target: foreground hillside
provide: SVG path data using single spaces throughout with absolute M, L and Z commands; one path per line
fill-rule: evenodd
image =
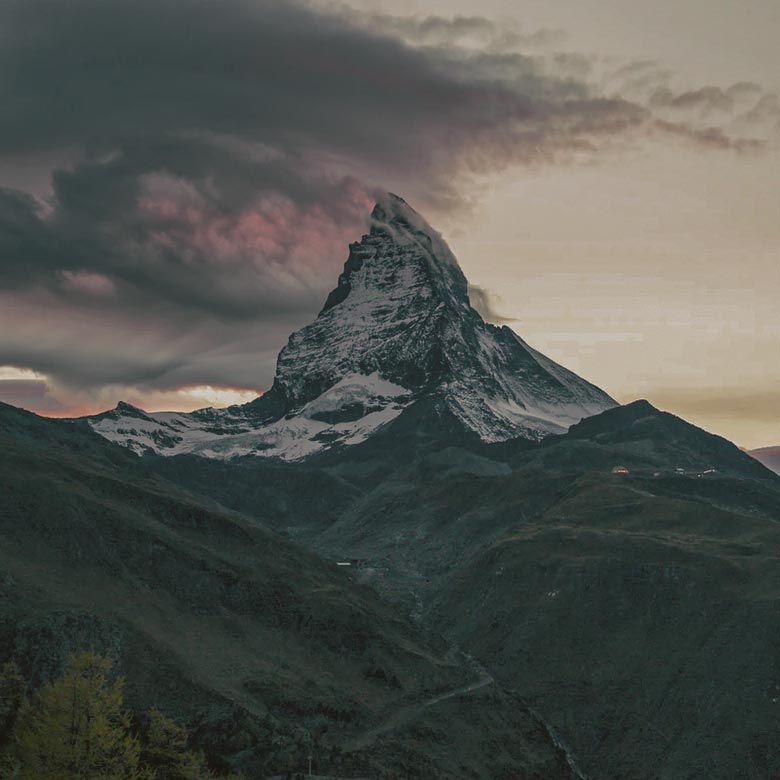
M 465 648 L 493 675 L 502 690 L 512 690 L 547 723 L 586 775 L 602 780 L 711 778 L 765 780 L 780 768 L 776 734 L 780 726 L 780 671 L 776 641 L 780 633 L 780 480 L 738 448 L 642 401 L 586 419 L 567 433 L 536 444 L 521 440 L 490 445 L 447 433 L 446 418 L 438 435 L 404 416 L 366 443 L 297 468 L 260 469 L 253 461 L 228 466 L 176 458 L 163 463 L 169 474 L 256 515 L 264 505 L 277 507 L 266 519 L 326 556 L 337 555 L 362 560 L 359 576 L 422 622 Z M 304 502 L 306 484 L 315 484 L 316 512 Z M 618 464 L 629 473 L 612 474 Z
M 155 706 L 187 723 L 216 766 L 243 768 L 255 777 L 303 767 L 311 745 L 318 769 L 351 776 L 569 778 L 572 772 L 542 724 L 515 698 L 499 689 L 459 652 L 413 624 L 333 565 L 265 530 L 257 520 L 232 512 L 157 477 L 153 466 L 77 425 L 45 420 L 5 405 L 0 406 L 0 662 L 13 658 L 36 685 L 54 676 L 70 652 L 86 647 L 113 657 L 127 676 L 129 704 L 140 710 Z
M 776 737 L 780 721 L 780 667 L 777 651 L 780 593 L 780 524 L 748 513 L 723 510 L 686 499 L 656 495 L 627 481 L 617 484 L 608 477 L 582 477 L 561 500 L 493 543 L 451 579 L 435 606 L 436 622 L 484 662 L 504 685 L 516 688 L 564 734 L 583 766 L 598 776 L 614 778 L 768 778 L 780 767 L 780 750 Z

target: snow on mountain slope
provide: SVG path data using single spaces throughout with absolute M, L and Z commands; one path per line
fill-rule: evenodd
M 147 413 L 125 404 L 88 420 L 99 434 L 141 453 L 149 449 L 162 454 L 193 453 L 217 459 L 251 455 L 296 460 L 336 445 L 350 445 L 364 440 L 420 398 L 438 397 L 463 425 L 488 442 L 519 436 L 535 439 L 566 431 L 571 424 L 616 405 L 607 394 L 528 346 L 512 329 L 487 324 L 469 304 L 467 281 L 443 238 L 400 198 L 390 195 L 373 210 L 370 232 L 352 246 L 337 284 L 315 321 L 290 336 L 278 359 L 275 382 L 267 394 L 248 404 L 221 410 L 208 409 L 190 413 Z
M 113 410 L 88 419 L 94 430 L 106 438 L 129 448 L 140 455 L 149 450 L 165 455 L 192 454 L 221 459 L 251 455 L 297 460 L 320 451 L 336 443 L 353 444 L 361 442 L 377 429 L 400 414 L 408 400 L 409 391 L 374 374 L 369 376 L 357 375 L 347 376 L 295 413 L 270 422 L 259 421 L 243 407 L 232 407 L 222 410 L 209 409 L 191 413 L 147 413 L 123 403 Z

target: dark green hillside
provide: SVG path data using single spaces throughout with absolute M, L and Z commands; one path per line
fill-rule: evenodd
M 0 662 L 14 657 L 28 677 L 39 683 L 52 677 L 72 651 L 85 646 L 114 657 L 128 678 L 128 702 L 139 710 L 155 706 L 189 724 L 214 762 L 242 767 L 255 776 L 302 768 L 310 733 L 318 769 L 346 775 L 460 777 L 570 777 L 564 757 L 523 706 L 507 696 L 496 701 L 467 692 L 435 705 L 431 700 L 470 685 L 477 673 L 441 640 L 424 634 L 366 587 L 358 586 L 335 566 L 266 531 L 256 522 L 156 477 L 154 460 L 140 459 L 72 423 L 45 420 L 5 405 L 0 410 Z M 444 706 L 453 720 L 469 713 L 461 727 L 422 738 L 427 716 Z M 360 740 L 399 711 L 409 712 L 407 719 L 373 742 Z M 482 743 L 485 731 L 492 728 L 509 747 L 499 756 Z
M 512 690 L 544 718 L 591 777 L 603 780 L 712 778 L 761 780 L 778 776 L 780 712 L 780 479 L 731 444 L 641 401 L 585 420 L 565 434 L 531 446 L 525 441 L 486 446 L 444 438 L 438 450 L 423 430 L 412 447 L 413 429 L 402 416 L 364 450 L 361 445 L 321 460 L 320 469 L 332 478 L 328 520 L 290 522 L 299 538 L 324 554 L 360 558 L 367 563 L 360 576 L 428 624 L 457 641 L 494 674 L 501 690 Z M 251 502 L 240 489 L 234 499 L 251 511 Z M 615 465 L 627 466 L 630 474 L 612 475 Z
M 565 734 L 583 766 L 601 778 L 768 778 L 777 776 L 780 759 L 777 737 L 780 715 L 780 523 L 761 516 L 725 510 L 696 501 L 654 495 L 627 481 L 585 476 L 566 498 L 494 544 L 455 574 L 434 610 L 440 627 L 446 628 L 494 672 L 501 684 L 516 688 Z
M 670 413 L 659 411 L 646 401 L 640 400 L 586 419 L 573 426 L 565 436 L 551 438 L 545 444 L 555 449 L 562 443 L 569 445 L 578 442 L 594 444 L 615 455 L 624 454 L 639 467 L 646 464 L 668 472 L 680 468 L 693 473 L 713 468 L 721 475 L 768 482 L 776 486 L 780 485 L 774 474 L 726 439 L 707 432 Z
M 248 459 L 228 464 L 190 457 L 137 457 L 98 439 L 85 429 L 3 410 L 3 655 L 28 659 L 28 670 L 43 679 L 71 646 L 88 642 L 121 657 L 138 707 L 157 703 L 187 719 L 210 752 L 250 768 L 270 753 L 278 766 L 302 752 L 301 725 L 317 735 L 319 752 L 344 774 L 401 772 L 403 777 L 568 777 L 568 760 L 594 780 L 762 779 L 776 776 L 780 712 L 780 479 L 726 441 L 639 401 L 587 420 L 537 445 L 517 440 L 488 446 L 453 431 L 445 416 L 402 416 L 367 442 L 295 465 Z M 345 557 L 362 563 L 348 576 L 331 562 Z M 436 637 L 442 634 L 473 657 L 470 661 Z M 271 528 L 314 551 L 307 553 L 267 529 Z M 627 466 L 629 474 L 611 474 L 615 465 Z

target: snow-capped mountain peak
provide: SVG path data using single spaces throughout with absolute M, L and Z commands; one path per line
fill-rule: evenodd
M 439 332 L 445 316 L 468 316 L 469 308 L 466 279 L 446 244 L 406 203 L 396 196 L 388 196 L 387 204 L 378 204 L 372 213 L 371 230 L 359 243 L 352 244 L 344 270 L 316 320 L 292 335 L 278 358 L 275 386 L 291 406 L 313 398 L 347 374 L 378 374 L 407 388 L 420 390 L 437 377 L 441 370 Z
M 450 411 L 465 429 L 474 431 L 486 442 L 520 436 L 536 439 L 561 432 L 582 418 L 616 405 L 605 393 L 532 349 L 510 329 L 488 325 L 469 303 L 467 281 L 445 240 L 401 198 L 390 194 L 373 208 L 370 232 L 351 245 L 344 269 L 315 321 L 292 334 L 279 356 L 274 384 L 267 394 L 248 404 L 223 410 L 203 410 L 189 414 L 144 412 L 126 405 L 89 420 L 96 431 L 139 452 L 148 449 L 164 454 L 187 452 L 222 458 L 251 455 L 298 459 L 335 446 L 361 442 L 421 398 L 434 399 Z

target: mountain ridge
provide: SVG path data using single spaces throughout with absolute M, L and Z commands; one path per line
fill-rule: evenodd
M 44 449 L 44 460 L 25 461 L 5 445 L 3 475 L 15 489 L 28 482 L 22 502 L 5 490 L 10 510 L 1 557 L 12 577 L 52 548 L 77 549 L 83 568 L 103 560 L 138 522 L 140 512 L 151 518 L 151 542 L 164 522 L 166 548 L 171 533 L 185 537 L 174 558 L 148 547 L 134 542 L 109 576 L 122 582 L 130 564 L 143 585 L 153 573 L 191 609 L 212 609 L 221 596 L 245 592 L 246 584 L 214 589 L 215 557 L 249 555 L 244 534 L 271 532 L 327 561 L 353 561 L 349 575 L 401 610 L 420 628 L 442 637 L 474 659 L 496 682 L 478 693 L 446 700 L 457 712 L 428 711 L 429 694 L 415 694 L 411 711 L 401 698 L 390 715 L 344 733 L 347 749 L 373 738 L 367 759 L 415 746 L 440 770 L 459 761 L 449 746 L 456 744 L 487 777 L 499 777 L 492 757 L 474 753 L 475 747 L 503 743 L 497 732 L 505 715 L 529 713 L 588 777 L 652 780 L 660 774 L 679 780 L 705 774 L 719 780 L 765 780 L 780 759 L 773 737 L 777 724 L 778 550 L 780 546 L 780 479 L 733 444 L 641 401 L 610 409 L 539 443 L 519 438 L 489 445 L 461 430 L 440 397 L 416 404 L 358 446 L 327 450 L 304 463 L 255 458 L 226 462 L 192 456 L 139 458 L 94 434 L 88 426 L 13 415 L 12 440 L 24 445 L 26 424 L 41 426 L 37 446 Z M 128 474 L 113 485 L 97 545 L 83 519 L 92 517 L 96 482 L 89 473 L 63 474 L 62 447 L 86 459 L 94 448 Z M 144 474 L 199 496 L 182 505 L 176 496 L 136 499 L 124 486 L 132 474 Z M 252 694 L 278 708 L 278 681 L 291 672 L 270 662 L 250 677 Z M 511 760 L 554 761 L 543 733 L 534 734 L 525 715 L 520 723 L 526 748 Z M 244 570 L 252 581 L 277 579 L 281 540 Z M 48 541 L 19 555 L 13 548 L 16 536 L 30 532 Z M 293 695 L 293 715 L 311 695 L 296 684 L 284 696 Z M 196 591 L 190 583 L 193 552 L 200 563 Z M 141 587 L 133 597 L 138 604 L 158 592 Z M 485 721 L 486 709 L 502 704 L 503 714 Z M 48 596 L 59 610 L 62 585 Z M 444 748 L 453 723 L 463 730 Z M 448 778 L 473 776 L 457 765 Z M 284 579 L 297 588 L 304 580 L 290 573 Z M 334 628 L 353 633 L 350 619 Z M 626 465 L 628 473 L 612 474 L 615 464 Z M 345 710 L 339 685 L 336 712 Z M 203 515 L 209 501 L 222 506 Z M 48 564 L 37 575 L 47 582 Z
M 0 402 L 0 665 L 13 659 L 35 690 L 58 675 L 70 654 L 85 648 L 109 656 L 127 681 L 127 704 L 137 714 L 155 706 L 189 726 L 195 743 L 221 771 L 243 770 L 247 777 L 267 777 L 302 768 L 312 752 L 318 774 L 388 778 L 419 776 L 447 779 L 523 776 L 571 780 L 565 759 L 533 715 L 497 688 L 454 697 L 478 680 L 474 670 L 443 639 L 420 627 L 328 559 L 306 550 L 266 528 L 262 515 L 245 516 L 163 478 L 156 466 L 164 459 L 142 460 L 80 425 L 44 418 Z M 363 746 L 363 735 L 383 726 L 389 715 L 412 707 L 412 716 L 377 743 Z M 498 754 L 482 739 L 484 733 L 501 734 L 505 748 Z M 421 742 L 415 733 L 433 731 L 438 739 Z M 310 730 L 311 742 L 301 743 L 302 728 Z M 444 734 L 439 717 L 455 724 Z M 212 467 L 225 464 L 196 459 Z

